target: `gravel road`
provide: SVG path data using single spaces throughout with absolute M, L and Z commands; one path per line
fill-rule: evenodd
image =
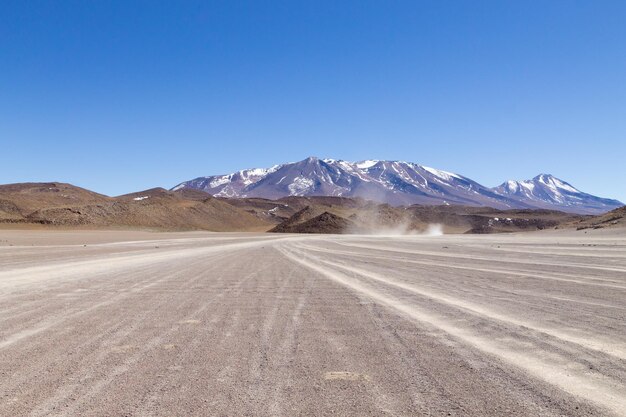
M 55 232 L 0 231 L 0 416 L 279 416 L 313 415 L 538 416 L 626 415 L 626 230 L 608 233 L 554 232 L 510 235 L 382 236 L 324 236 L 196 233 L 171 235 L 142 233 L 78 232 L 55 239 Z

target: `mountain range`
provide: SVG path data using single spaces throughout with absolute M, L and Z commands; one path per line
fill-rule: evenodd
M 217 197 L 238 198 L 257 198 L 276 199 L 291 196 L 319 196 L 358 197 L 395 206 L 418 204 L 425 205 L 449 205 L 486 206 L 498 209 L 548 209 L 581 214 L 601 214 L 625 205 L 617 200 L 599 197 L 583 192 L 566 182 L 548 174 L 541 174 L 530 180 L 505 182 L 499 186 L 491 188 L 458 174 L 403 161 L 368 160 L 357 162 L 310 157 L 301 161 L 276 165 L 270 168 L 247 169 L 228 174 L 202 177 L 183 182 L 172 188 L 172 192 L 187 189 L 200 190 Z

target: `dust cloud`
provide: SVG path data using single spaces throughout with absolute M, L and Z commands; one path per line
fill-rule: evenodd
M 432 237 L 444 235 L 443 226 L 440 224 L 429 224 L 424 228 L 418 228 L 414 225 L 408 222 L 404 222 L 393 225 L 385 224 L 377 224 L 371 221 L 363 224 L 363 223 L 348 230 L 347 234 L 356 234 L 382 236 L 427 236 Z

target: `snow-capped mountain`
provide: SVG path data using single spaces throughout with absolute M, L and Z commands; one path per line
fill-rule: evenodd
M 515 182 L 510 181 L 497 188 L 488 188 L 470 179 L 457 174 L 403 161 L 387 161 L 371 160 L 356 162 L 310 157 L 302 161 L 279 165 L 266 169 L 249 169 L 230 174 L 196 178 L 178 185 L 172 189 L 190 188 L 202 190 L 219 197 L 254 197 L 274 199 L 289 196 L 310 196 L 314 195 L 356 197 L 385 202 L 394 205 L 425 204 L 448 204 L 486 206 L 503 209 L 518 208 L 548 208 L 587 213 L 599 213 L 621 206 L 617 201 L 597 198 L 580 192 L 568 184 L 553 177 L 544 176 L 545 185 L 539 177 L 531 181 Z M 523 194 L 531 185 L 522 185 L 537 180 L 542 184 L 534 186 L 538 194 Z M 544 185 L 549 190 L 556 190 L 548 200 L 548 191 L 538 193 Z M 572 199 L 585 204 L 570 204 Z
M 560 210 L 579 213 L 588 213 L 593 214 L 606 212 L 624 205 L 620 201 L 597 197 L 583 192 L 568 183 L 548 174 L 541 174 L 530 180 L 518 181 L 508 181 L 493 189 L 497 194 L 518 200 L 518 201 L 526 203 L 530 202 L 535 207 L 552 209 L 556 208 Z
M 193 180 L 184 182 L 180 184 L 172 189 L 174 191 L 184 188 L 191 188 L 205 191 L 215 196 L 236 198 L 244 196 L 246 187 L 254 184 L 273 172 L 281 166 L 276 166 L 266 169 L 246 169 L 231 174 L 202 177 L 197 178 Z

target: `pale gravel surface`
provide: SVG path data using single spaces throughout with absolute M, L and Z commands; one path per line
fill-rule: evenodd
M 397 237 L 393 236 L 306 236 L 255 234 L 0 231 L 0 416 L 139 416 L 376 415 L 533 416 L 626 415 L 626 230 L 615 231 L 559 232 L 488 236 Z

